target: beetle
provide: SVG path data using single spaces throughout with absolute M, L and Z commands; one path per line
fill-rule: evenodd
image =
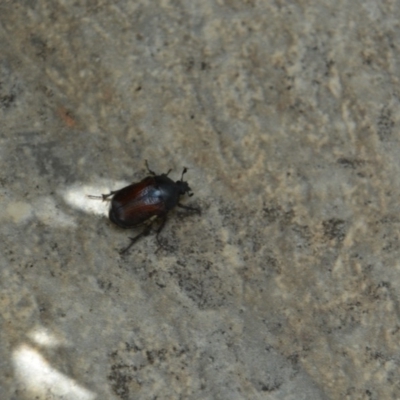
M 137 240 L 149 233 L 154 222 L 157 220 L 161 221 L 156 234 L 158 244 L 162 247 L 159 239 L 159 235 L 165 225 L 168 212 L 177 206 L 184 209 L 201 213 L 200 209 L 184 205 L 180 203 L 180 197 L 187 194 L 190 198 L 193 194 L 187 182 L 183 180 L 184 175 L 187 171 L 186 167 L 183 168 L 180 180 L 175 182 L 168 177 L 171 169 L 166 173 L 158 175 L 150 169 L 146 159 L 145 164 L 150 176 L 146 177 L 138 183 L 133 183 L 116 191 L 112 191 L 108 194 L 104 194 L 100 196 L 88 196 L 91 198 L 98 198 L 105 200 L 111 197 L 111 204 L 109 212 L 109 218 L 113 223 L 122 228 L 129 229 L 145 224 L 144 230 L 134 237 L 130 238 L 131 242 L 128 246 L 120 251 L 120 255 L 126 253 Z

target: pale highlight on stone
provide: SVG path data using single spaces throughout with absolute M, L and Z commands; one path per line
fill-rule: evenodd
M 30 218 L 32 214 L 32 208 L 30 204 L 23 202 L 22 202 L 16 201 L 18 202 L 13 202 L 8 205 L 6 211 L 6 212 L 11 219 L 16 223 L 20 223 Z
M 22 387 L 26 389 L 30 398 L 34 398 L 40 400 L 91 400 L 97 398 L 94 393 L 84 388 L 74 380 L 57 371 L 34 349 L 26 345 L 22 345 L 13 352 L 13 361 L 16 377 Z
M 86 213 L 98 215 L 108 215 L 109 201 L 102 201 L 101 195 L 110 193 L 111 190 L 117 190 L 129 184 L 125 181 L 118 181 L 112 185 L 113 189 L 109 189 L 109 184 L 105 183 L 97 185 L 99 186 L 82 184 L 80 185 L 74 185 L 64 190 L 60 191 L 61 196 L 62 196 L 67 204 L 76 209 L 78 209 Z M 99 196 L 99 199 L 90 198 L 89 196 Z
M 33 329 L 28 333 L 28 336 L 32 341 L 41 346 L 48 347 L 56 347 L 60 345 L 63 345 L 65 341 L 59 338 L 49 330 L 45 328 L 41 327 L 37 327 Z

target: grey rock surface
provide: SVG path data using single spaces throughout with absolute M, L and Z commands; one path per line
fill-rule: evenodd
M 238 1 L 234 0 L 176 1 L 1 1 L 0 5 L 0 196 L 1 200 L 0 285 L 0 398 L 5 400 L 178 399 L 400 399 L 400 328 L 399 311 L 400 275 L 399 157 L 400 149 L 400 4 L 394 1 Z M 133 233 L 113 226 L 106 218 L 108 204 L 86 197 L 109 192 L 146 176 L 144 159 L 159 173 L 172 169 L 171 176 L 178 180 L 183 166 L 189 167 L 187 178 L 195 194 L 183 203 L 201 207 L 201 216 L 174 209 L 161 236 L 165 247 L 158 251 L 154 234 L 142 239 L 123 257 L 117 251 L 127 245 Z

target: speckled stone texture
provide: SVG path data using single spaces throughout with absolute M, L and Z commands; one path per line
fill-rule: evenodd
M 0 396 L 1 400 L 266 399 L 280 400 L 365 399 L 400 399 L 400 160 L 400 3 L 396 1 L 260 1 L 252 0 L 158 1 L 6 1 L 0 1 L 0 201 Z M 187 178 L 195 196 L 182 202 L 202 208 L 201 216 L 174 209 L 161 236 L 164 247 L 158 251 L 154 234 L 140 240 L 126 256 L 118 253 L 135 233 L 117 228 L 106 219 L 107 203 L 86 198 L 120 188 L 147 175 L 144 159 L 158 173 L 173 168 L 170 176 L 178 180 L 183 166 L 189 167 Z

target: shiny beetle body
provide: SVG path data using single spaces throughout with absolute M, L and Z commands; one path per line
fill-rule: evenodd
M 174 182 L 164 174 L 147 177 L 140 182 L 132 184 L 113 193 L 109 215 L 110 220 L 122 228 L 132 228 L 144 222 L 153 216 L 162 217 L 172 209 L 179 204 L 180 197 L 186 193 L 191 192 L 187 182 L 180 181 Z
M 150 232 L 152 224 L 155 220 L 162 220 L 157 230 L 157 240 L 160 241 L 158 236 L 165 224 L 167 215 L 170 210 L 177 206 L 182 208 L 200 213 L 199 209 L 183 205 L 179 203 L 180 197 L 186 194 L 192 196 L 191 190 L 187 182 L 183 181 L 183 176 L 188 170 L 184 167 L 181 179 L 175 182 L 167 176 L 171 170 L 169 170 L 166 174 L 156 175 L 149 167 L 146 159 L 146 166 L 150 175 L 139 182 L 129 185 L 119 190 L 111 192 L 100 197 L 104 200 L 111 197 L 111 204 L 109 213 L 109 217 L 111 221 L 120 227 L 128 229 L 144 224 L 146 225 L 143 231 L 131 239 L 130 245 L 120 252 L 125 253 L 141 236 L 145 236 Z

